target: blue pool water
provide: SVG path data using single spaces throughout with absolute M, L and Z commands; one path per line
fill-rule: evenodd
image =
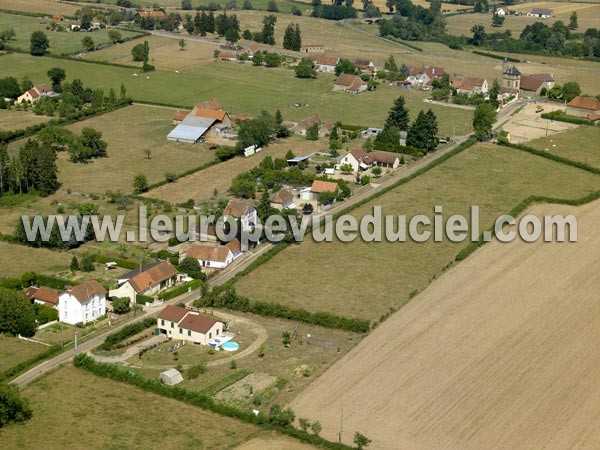
M 221 345 L 221 347 L 223 350 L 231 352 L 236 351 L 239 349 L 239 344 L 235 342 L 231 341 L 230 341 Z

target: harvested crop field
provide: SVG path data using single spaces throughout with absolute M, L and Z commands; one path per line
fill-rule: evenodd
M 600 367 L 600 305 L 598 298 L 600 263 L 598 252 L 600 241 L 596 225 L 600 219 L 600 202 L 595 202 L 578 208 L 559 205 L 537 205 L 529 211 L 533 214 L 575 214 L 579 224 L 578 243 L 490 243 L 442 277 L 408 305 L 384 323 L 298 397 L 291 405 L 298 416 L 322 421 L 324 438 L 335 439 L 340 424 L 340 407 L 344 407 L 344 442 L 349 443 L 356 429 L 373 439 L 372 449 L 538 449 L 597 448 L 600 436 L 597 419 L 600 413 L 600 387 L 596 380 Z

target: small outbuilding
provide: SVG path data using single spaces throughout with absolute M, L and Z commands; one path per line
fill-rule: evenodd
M 160 373 L 160 378 L 165 384 L 170 385 L 175 385 L 183 381 L 183 378 L 181 372 L 173 368 L 168 370 Z

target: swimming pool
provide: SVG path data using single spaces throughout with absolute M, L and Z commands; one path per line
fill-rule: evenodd
M 224 343 L 221 346 L 222 349 L 229 352 L 233 352 L 238 350 L 239 348 L 239 344 L 235 342 L 231 341 Z

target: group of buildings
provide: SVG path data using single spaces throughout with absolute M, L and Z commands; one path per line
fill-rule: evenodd
M 227 112 L 223 110 L 219 102 L 215 99 L 208 101 L 199 103 L 190 111 L 183 111 L 179 110 L 174 114 L 173 121 L 175 127 L 167 136 L 168 140 L 179 142 L 195 143 L 201 140 L 210 138 L 217 139 L 234 139 L 238 136 L 232 129 L 233 119 Z

